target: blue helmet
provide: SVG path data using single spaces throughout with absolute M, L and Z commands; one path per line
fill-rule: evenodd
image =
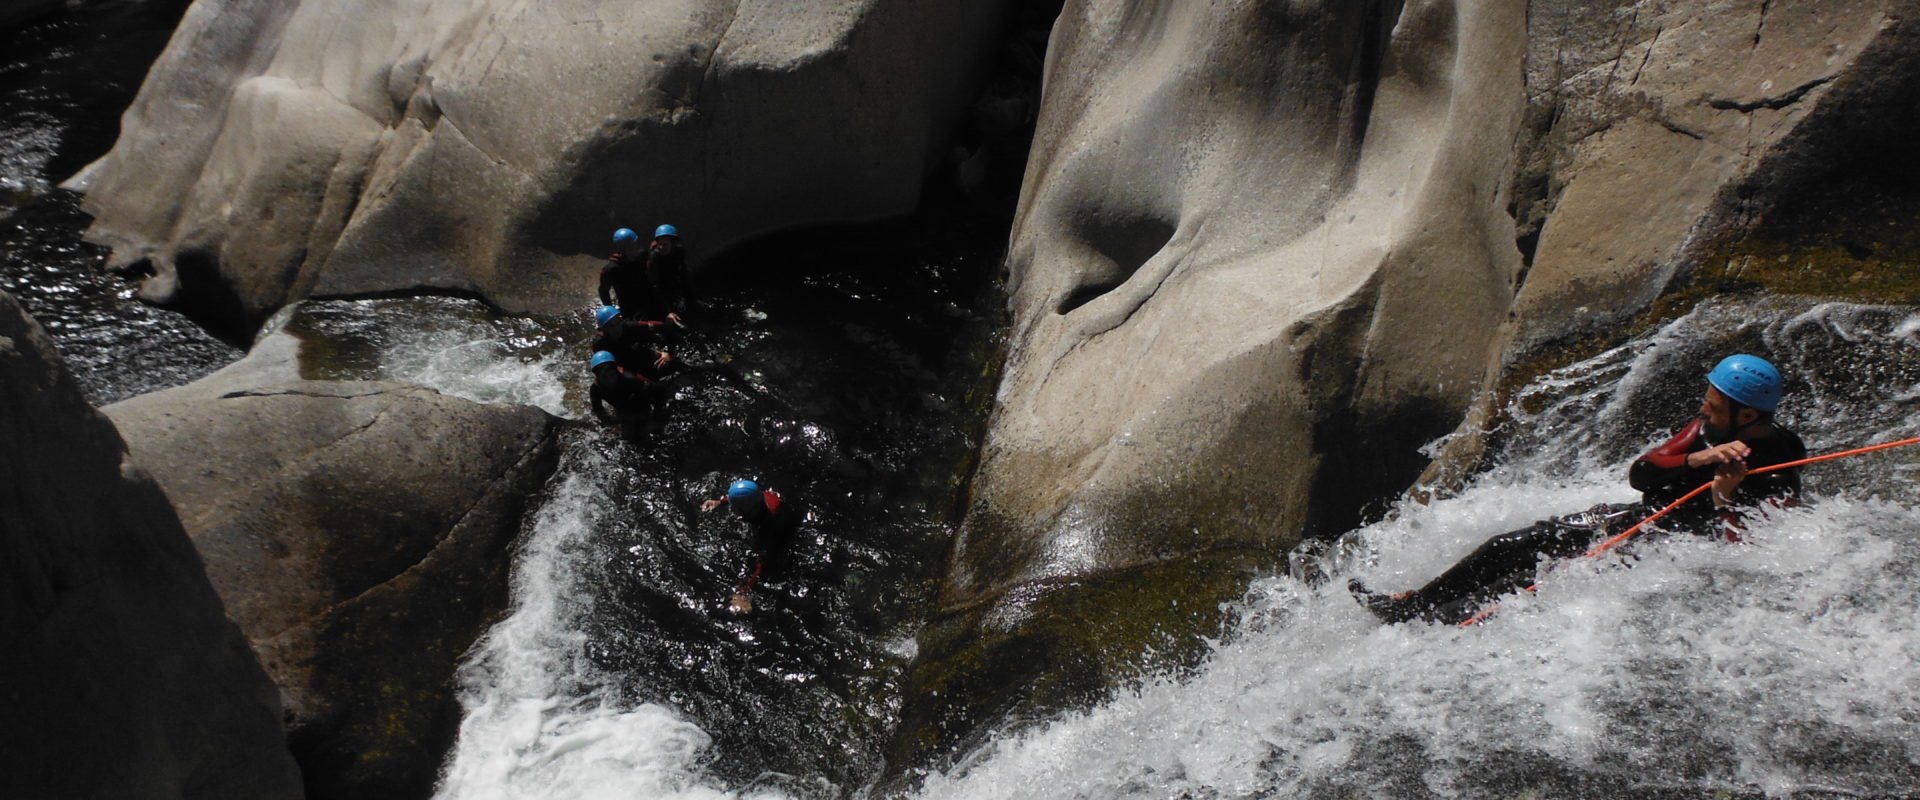
M 608 305 L 599 307 L 595 313 L 596 327 L 603 327 L 616 318 L 620 313 L 618 307 Z
M 1709 383 L 1727 397 L 1745 406 L 1766 412 L 1774 412 L 1782 393 L 1782 377 L 1774 366 L 1762 358 L 1746 354 L 1737 354 L 1724 358 L 1707 376 Z
M 671 237 L 678 237 L 677 228 L 670 224 L 662 224 L 655 229 L 654 238 Z
M 630 228 L 622 228 L 616 230 L 613 235 L 613 242 L 618 245 L 622 245 L 634 243 L 638 241 L 638 236 L 636 232 Z
M 592 356 L 590 360 L 590 369 L 595 369 L 604 364 L 616 362 L 616 357 L 610 352 L 606 351 L 597 351 Z
M 754 481 L 746 479 L 739 479 L 730 484 L 727 493 L 729 503 L 737 506 L 743 503 L 749 503 L 760 500 L 761 489 Z

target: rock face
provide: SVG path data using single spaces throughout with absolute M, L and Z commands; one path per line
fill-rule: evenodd
M 229 609 L 286 695 L 293 745 L 313 797 L 425 797 L 459 721 L 450 681 L 458 659 L 505 603 L 509 554 L 527 499 L 537 491 L 553 464 L 552 418 L 534 408 L 479 405 L 415 387 L 381 383 L 305 381 L 287 373 L 286 337 L 275 336 L 244 361 L 193 384 L 113 404 L 106 411 L 126 433 L 134 458 L 160 477 Z
M 381 292 L 426 287 L 474 291 L 509 309 L 560 310 L 589 299 L 614 227 L 677 223 L 697 257 L 758 233 L 815 222 L 856 220 L 907 211 L 967 96 L 967 85 L 999 14 L 997 4 L 971 1 L 831 0 L 798 12 L 782 0 L 676 0 L 654 3 L 417 0 L 355 5 L 309 0 L 197 0 L 125 117 L 114 151 L 75 178 L 97 220 L 89 237 L 114 247 L 116 262 L 151 260 L 157 271 L 146 294 L 256 321 L 292 296 Z
M 1446 2 L 1260 3 L 1232 7 L 1162 0 L 1068 2 L 1053 32 L 1041 116 L 1008 256 L 1014 325 L 1005 380 L 935 623 L 924 634 L 916 678 L 924 697 L 907 711 L 903 753 L 925 753 L 1011 709 L 1075 702 L 1139 668 L 1142 651 L 1187 652 L 1254 565 L 1273 566 L 1301 535 L 1335 535 L 1357 522 L 1365 507 L 1403 491 L 1428 463 L 1419 448 L 1462 422 L 1478 393 L 1533 348 L 1638 314 L 1719 230 L 1737 229 L 1765 211 L 1765 196 L 1819 171 L 1846 106 L 1888 107 L 1911 94 L 1912 68 L 1885 84 L 1887 64 L 1910 60 L 1913 2 Z
M 14 798 L 300 798 L 300 773 L 287 749 L 278 694 L 241 632 L 228 620 L 187 535 L 158 485 L 131 462 L 114 426 L 87 404 L 43 332 L 8 294 L 0 293 L 0 548 L 0 752 L 0 796 Z

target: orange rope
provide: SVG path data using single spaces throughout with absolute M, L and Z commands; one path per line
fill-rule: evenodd
M 1596 557 L 1616 547 L 1638 533 L 1646 526 L 1662 517 L 1711 488 L 1712 483 L 1708 482 L 1696 488 L 1620 534 L 1611 537 L 1588 550 L 1582 557 Z M 1920 436 L 1907 439 L 1868 446 L 1781 463 L 1749 471 L 1747 475 L 1755 475 L 1867 453 L 1920 443 Z M 1497 603 L 1488 606 L 1460 624 L 1460 628 L 1478 624 L 1499 609 Z M 1538 584 L 1526 587 L 1526 591 L 1535 592 Z

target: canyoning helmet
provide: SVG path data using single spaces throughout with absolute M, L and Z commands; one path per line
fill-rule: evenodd
M 1774 412 L 1782 393 L 1782 377 L 1774 366 L 1762 358 L 1746 354 L 1737 354 L 1724 358 L 1707 376 L 1709 383 L 1730 399 L 1745 406 L 1769 413 Z
M 633 229 L 624 227 L 616 230 L 613 235 L 613 242 L 617 245 L 628 245 L 638 242 L 638 235 Z
M 597 351 L 592 356 L 590 360 L 590 369 L 596 369 L 601 365 L 615 362 L 616 358 L 611 352 L 605 351 Z
M 604 327 L 614 320 L 620 313 L 617 307 L 608 305 L 599 307 L 595 313 L 596 327 Z
M 760 484 L 742 478 L 726 488 L 726 502 L 731 503 L 749 503 L 760 500 Z
M 655 229 L 654 238 L 673 237 L 678 238 L 677 228 L 670 224 L 662 224 Z

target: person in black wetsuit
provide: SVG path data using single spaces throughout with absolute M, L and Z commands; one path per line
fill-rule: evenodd
M 676 227 L 670 224 L 662 224 L 656 228 L 653 239 L 646 252 L 645 273 L 649 291 L 642 317 L 648 320 L 663 320 L 677 327 L 683 324 L 682 316 L 688 312 L 693 300 L 693 292 L 686 265 L 686 250 L 682 244 Z
M 594 376 L 589 392 L 591 409 L 596 417 L 610 424 L 643 423 L 651 417 L 655 381 L 643 375 L 621 368 L 614 353 L 599 350 L 590 358 L 590 367 Z
M 626 371 L 657 381 L 672 371 L 678 364 L 670 353 L 662 347 L 660 331 L 668 323 L 651 320 L 630 320 L 614 306 L 601 306 L 595 314 L 596 334 L 589 348 L 593 352 L 605 351 L 614 355 L 618 365 Z
M 744 613 L 751 610 L 750 593 L 760 580 L 776 572 L 780 556 L 784 555 L 789 540 L 801 521 L 802 515 L 796 505 L 771 489 L 764 489 L 752 480 L 740 479 L 732 482 L 723 496 L 705 501 L 702 505 L 702 512 L 711 512 L 724 505 L 730 507 L 752 530 L 751 546 L 753 554 L 752 561 L 740 580 L 730 601 L 729 608 L 733 613 Z
M 660 319 L 647 315 L 653 294 L 646 272 L 646 267 L 649 251 L 641 242 L 636 232 L 629 228 L 619 228 L 613 235 L 614 251 L 601 271 L 598 292 L 602 305 L 617 305 L 629 319 Z
M 1775 421 L 1774 414 L 1782 390 L 1779 372 L 1762 358 L 1741 354 L 1723 359 L 1711 373 L 1699 415 L 1669 440 L 1634 461 L 1628 472 L 1629 485 L 1643 493 L 1640 503 L 1605 504 L 1493 538 L 1420 589 L 1391 596 L 1373 592 L 1355 578 L 1348 585 L 1360 603 L 1388 623 L 1419 619 L 1452 623 L 1465 621 L 1486 601 L 1530 584 L 1540 558 L 1564 559 L 1578 555 L 1710 481 L 1711 504 L 1695 500 L 1662 518 L 1662 527 L 1740 540 L 1743 509 L 1766 503 L 1789 505 L 1796 502 L 1801 487 L 1798 467 L 1750 477 L 1747 471 L 1807 457 L 1801 438 Z

